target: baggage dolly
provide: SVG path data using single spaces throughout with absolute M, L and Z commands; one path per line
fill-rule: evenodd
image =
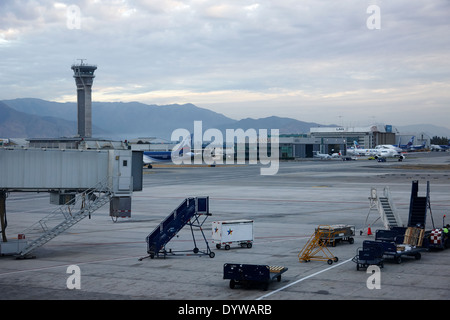
M 370 265 L 377 265 L 383 268 L 384 257 L 389 257 L 394 260 L 395 263 L 400 264 L 402 261 L 402 256 L 409 256 L 413 257 L 417 260 L 421 259 L 421 254 L 420 252 L 425 250 L 425 248 L 417 247 L 411 247 L 403 245 L 399 245 L 391 242 L 377 241 L 365 240 L 363 243 L 363 247 L 359 251 L 357 255 L 352 259 L 357 265 L 357 271 L 361 268 L 366 268 Z
M 390 245 L 390 246 L 386 248 L 384 255 L 392 257 L 395 263 L 400 264 L 402 261 L 402 256 L 408 256 L 413 257 L 417 260 L 421 260 L 421 251 L 425 251 L 427 249 L 423 248 L 419 248 L 403 247 L 393 244 Z M 399 249 L 402 248 L 404 249 Z
M 350 225 L 336 224 L 338 225 L 324 226 L 319 226 L 316 230 L 316 232 L 320 231 L 329 233 L 329 238 L 325 237 L 321 237 L 321 241 L 327 241 L 333 248 L 338 243 L 342 241 L 346 241 L 350 244 L 354 244 L 355 229 L 355 225 Z
M 265 291 L 267 290 L 269 285 L 270 281 L 276 279 L 279 283 L 281 280 L 281 275 L 289 269 L 287 267 L 277 266 L 261 265 L 245 264 L 241 264 L 225 263 L 224 266 L 224 272 L 223 279 L 230 279 L 229 285 L 231 289 L 234 289 L 236 285 L 242 285 L 246 287 L 250 286 L 252 284 L 262 284 Z
M 422 247 L 424 234 L 423 229 L 410 227 L 406 228 L 402 227 L 397 227 L 390 230 L 377 230 L 376 235 L 375 242 L 380 243 L 383 249 L 383 255 L 392 258 L 396 264 L 401 264 L 403 255 L 413 257 L 417 260 L 421 259 L 421 251 L 425 251 L 426 247 Z M 366 241 L 370 243 L 374 241 Z
M 369 242 L 364 240 L 362 248 L 358 248 L 357 253 L 352 261 L 356 263 L 356 269 L 360 271 L 360 268 L 367 268 L 371 265 L 376 265 L 383 268 L 384 264 L 383 254 L 384 250 L 382 244 L 378 242 L 373 241 Z

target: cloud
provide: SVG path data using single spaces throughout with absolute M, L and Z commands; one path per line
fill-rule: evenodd
M 108 101 L 138 101 L 146 103 L 193 103 L 237 118 L 267 115 L 284 115 L 307 121 L 336 122 L 338 116 L 358 121 L 367 118 L 368 113 L 403 124 L 412 107 L 419 122 L 424 118 L 423 104 L 436 115 L 429 120 L 441 125 L 449 125 L 442 119 L 448 119 L 446 85 L 449 81 L 450 62 L 447 58 L 450 50 L 448 13 L 450 8 L 449 1 L 375 1 L 260 0 L 192 0 L 188 1 L 100 0 L 93 1 L 7 0 L 0 3 L 2 18 L 0 22 L 0 69 L 2 73 L 0 80 L 0 96 L 6 99 L 27 96 L 59 101 L 76 100 L 71 66 L 79 57 L 98 65 L 93 93 L 94 99 Z M 368 5 L 375 4 L 381 8 L 381 30 L 369 30 L 366 25 Z M 67 8 L 75 4 L 80 10 L 80 29 L 69 29 Z

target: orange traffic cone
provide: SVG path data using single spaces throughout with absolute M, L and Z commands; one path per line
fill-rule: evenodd
M 371 229 L 369 224 L 368 228 L 367 235 L 372 235 Z

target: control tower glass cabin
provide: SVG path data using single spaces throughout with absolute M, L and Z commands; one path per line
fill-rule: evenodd
M 86 64 L 81 61 L 81 63 L 72 65 L 71 69 L 74 71 L 74 76 L 77 88 L 77 106 L 78 128 L 78 136 L 83 137 L 92 137 L 92 96 L 91 94 L 94 76 L 94 73 L 98 66 L 90 65 Z

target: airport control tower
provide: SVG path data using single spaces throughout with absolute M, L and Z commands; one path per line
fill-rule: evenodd
M 92 101 L 91 90 L 93 82 L 94 77 L 94 73 L 98 66 L 85 64 L 83 59 L 79 59 L 81 64 L 74 64 L 71 68 L 74 72 L 74 76 L 77 88 L 78 126 L 78 135 L 81 137 L 86 137 L 88 138 L 92 137 Z

